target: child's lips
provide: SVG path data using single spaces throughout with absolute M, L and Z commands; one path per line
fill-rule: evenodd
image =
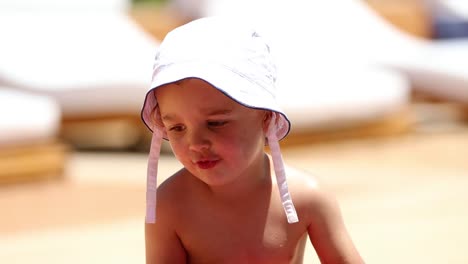
M 218 164 L 219 160 L 200 160 L 202 161 L 197 161 L 196 164 L 200 169 L 210 169 L 214 167 Z

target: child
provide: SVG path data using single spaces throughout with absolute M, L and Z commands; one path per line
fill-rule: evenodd
M 154 132 L 148 168 L 147 212 L 146 225 L 146 263 L 301 263 L 308 234 L 322 263 L 363 263 L 345 228 L 336 202 L 317 186 L 316 181 L 310 176 L 292 169 L 284 170 L 278 142 L 289 133 L 290 122 L 275 101 L 275 88 L 276 70 L 269 47 L 258 32 L 243 25 L 239 21 L 231 22 L 227 19 L 211 17 L 199 19 L 182 26 L 169 33 L 161 44 L 155 62 L 151 89 L 147 94 L 142 112 L 143 121 Z M 162 137 L 168 139 L 175 155 L 184 167 L 169 178 L 157 188 L 157 206 L 156 201 L 156 183 L 157 165 Z M 264 152 L 266 144 L 271 149 L 271 157 Z M 289 189 L 286 181 L 286 173 L 289 181 Z

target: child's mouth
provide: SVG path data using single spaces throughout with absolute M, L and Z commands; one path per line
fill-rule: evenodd
M 197 166 L 201 169 L 209 169 L 215 167 L 219 161 L 220 160 L 207 160 L 205 161 L 200 161 L 196 162 Z

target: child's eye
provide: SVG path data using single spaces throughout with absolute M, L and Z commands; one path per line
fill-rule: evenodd
M 185 126 L 181 125 L 177 125 L 169 127 L 169 131 L 178 132 L 182 132 L 185 128 Z
M 227 124 L 229 122 L 225 121 L 208 121 L 207 124 L 208 122 L 208 126 L 213 127 L 221 127 Z

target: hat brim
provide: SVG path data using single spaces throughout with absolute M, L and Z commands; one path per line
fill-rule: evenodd
M 275 100 L 274 96 L 265 89 L 260 84 L 250 80 L 247 76 L 243 76 L 231 69 L 223 65 L 194 62 L 179 63 L 161 67 L 155 75 L 151 84 L 151 89 L 147 92 L 141 113 L 142 119 L 146 126 L 152 131 L 156 128 L 155 123 L 154 109 L 157 105 L 157 101 L 153 91 L 161 86 L 189 78 L 199 78 L 209 83 L 230 98 L 240 104 L 250 108 L 268 110 L 279 113 L 280 118 L 277 121 L 277 138 L 280 140 L 286 136 L 290 130 L 290 122 Z

